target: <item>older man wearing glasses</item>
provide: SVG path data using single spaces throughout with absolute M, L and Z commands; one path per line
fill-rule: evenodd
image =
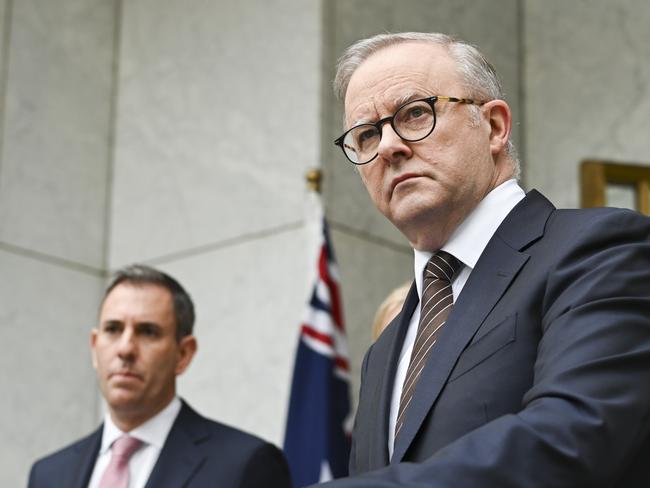
M 509 138 L 512 120 L 494 69 L 476 47 L 441 34 L 404 33 L 380 35 L 351 45 L 340 60 L 335 86 L 344 103 L 346 131 L 335 141 L 349 161 L 356 165 L 373 203 L 408 239 L 414 250 L 414 283 L 401 312 L 366 354 L 350 464 L 352 478 L 332 482 L 334 487 L 650 487 L 650 220 L 632 211 L 618 209 L 558 210 L 536 190 L 526 194 L 518 184 L 518 158 Z

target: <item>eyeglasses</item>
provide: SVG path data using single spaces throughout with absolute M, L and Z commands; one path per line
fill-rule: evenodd
M 420 141 L 430 135 L 436 126 L 436 115 L 434 106 L 437 101 L 442 101 L 482 106 L 485 102 L 464 98 L 460 98 L 445 96 L 433 96 L 426 98 L 410 101 L 399 107 L 393 115 L 384 118 L 374 123 L 364 123 L 351 128 L 333 142 L 343 150 L 347 159 L 355 165 L 361 165 L 369 163 L 377 157 L 379 144 L 382 136 L 382 128 L 385 123 L 390 122 L 391 126 L 397 135 L 405 141 L 412 142 Z

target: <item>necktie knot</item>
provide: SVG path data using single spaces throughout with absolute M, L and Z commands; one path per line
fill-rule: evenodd
M 115 440 L 111 448 L 111 460 L 100 481 L 99 488 L 127 488 L 129 476 L 128 465 L 130 458 L 134 453 L 144 442 L 128 435 L 123 435 Z
M 114 441 L 112 448 L 112 455 L 123 458 L 129 459 L 134 452 L 142 445 L 142 441 L 128 435 L 123 435 Z
M 424 275 L 424 280 L 439 279 L 451 282 L 453 275 L 457 272 L 461 265 L 460 261 L 450 254 L 444 251 L 440 251 L 431 257 L 425 268 Z

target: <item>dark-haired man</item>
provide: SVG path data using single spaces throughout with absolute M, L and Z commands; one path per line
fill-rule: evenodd
M 30 473 L 29 488 L 79 487 L 100 488 L 182 487 L 282 488 L 290 486 L 288 470 L 282 454 L 277 448 L 251 435 L 202 417 L 176 395 L 176 376 L 184 372 L 189 365 L 197 348 L 197 341 L 193 335 L 194 309 L 190 297 L 180 284 L 168 275 L 146 266 L 134 265 L 119 271 L 107 290 L 100 311 L 99 325 L 91 334 L 92 361 L 108 411 L 103 425 L 89 436 L 35 463 Z

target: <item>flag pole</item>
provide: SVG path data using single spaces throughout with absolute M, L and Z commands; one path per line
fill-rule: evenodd
M 323 175 L 322 171 L 319 167 L 315 167 L 308 170 L 304 175 L 308 193 L 306 197 L 306 204 L 304 208 L 304 214 L 307 232 L 307 242 L 309 249 L 314 253 L 310 256 L 310 262 L 316 262 L 320 253 L 320 244 L 322 240 L 323 226 L 323 220 L 325 215 L 325 211 L 322 199 L 322 189 Z
M 306 172 L 305 177 L 308 190 L 321 194 L 321 186 L 323 177 L 321 169 L 315 168 Z
M 314 236 L 314 249 L 312 291 L 307 303 L 300 326 L 291 384 L 284 443 L 284 449 L 295 488 L 302 488 L 313 484 L 347 476 L 350 447 L 349 357 L 343 317 L 339 273 L 328 230 L 321 199 L 322 173 L 321 169 L 312 169 L 304 173 L 308 190 L 306 209 L 306 225 L 311 232 L 307 232 L 309 241 Z

